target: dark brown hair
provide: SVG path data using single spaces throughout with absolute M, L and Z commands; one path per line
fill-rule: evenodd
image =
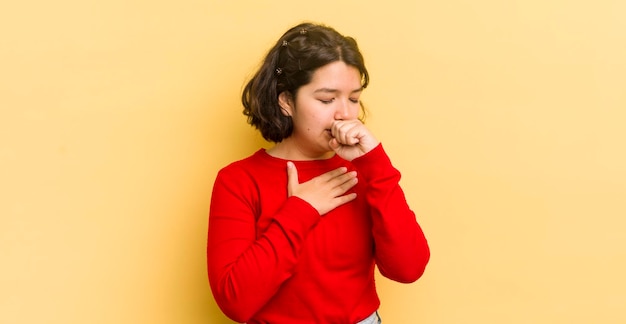
M 332 28 L 324 25 L 309 23 L 303 23 L 289 29 L 270 50 L 259 69 L 245 87 L 242 94 L 243 112 L 248 118 L 248 123 L 257 128 L 266 140 L 277 143 L 290 136 L 293 130 L 293 124 L 290 116 L 285 116 L 282 112 L 278 100 L 279 94 L 285 91 L 289 92 L 295 99 L 298 89 L 310 82 L 315 70 L 327 64 L 337 61 L 342 61 L 358 69 L 362 78 L 362 88 L 368 87 L 369 76 L 355 39 L 340 34 Z

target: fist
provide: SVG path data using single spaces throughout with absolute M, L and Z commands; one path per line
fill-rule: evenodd
M 354 119 L 356 120 L 338 120 L 334 122 L 331 128 L 331 132 L 333 139 L 330 140 L 329 145 L 338 155 L 346 160 L 350 161 L 367 153 L 376 147 L 380 143 L 365 126 L 361 121 Z

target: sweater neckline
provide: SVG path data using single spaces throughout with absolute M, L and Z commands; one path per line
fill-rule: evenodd
M 269 164 L 273 166 L 286 167 L 286 163 L 289 161 L 293 162 L 298 169 L 312 169 L 327 168 L 338 167 L 342 165 L 344 160 L 336 154 L 331 157 L 327 159 L 315 160 L 288 160 L 273 156 L 267 153 L 266 149 L 261 148 L 254 154 L 259 158 L 265 163 Z

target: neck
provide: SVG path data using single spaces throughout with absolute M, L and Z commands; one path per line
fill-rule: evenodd
M 334 156 L 336 154 L 332 151 L 321 151 L 315 152 L 303 150 L 300 146 L 296 145 L 288 138 L 279 143 L 277 143 L 271 148 L 266 151 L 269 155 L 286 160 L 298 161 L 317 160 L 321 160 L 328 159 Z

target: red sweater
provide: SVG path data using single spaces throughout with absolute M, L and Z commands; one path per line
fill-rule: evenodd
M 297 197 L 287 197 L 287 161 L 270 156 L 262 149 L 245 159 L 233 163 L 219 171 L 214 185 L 210 209 L 207 254 L 209 282 L 217 304 L 226 315 L 237 322 L 258 323 L 355 323 L 367 317 L 377 309 L 380 303 L 375 289 L 374 270 L 375 264 L 383 276 L 396 281 L 406 283 L 415 281 L 422 275 L 430 255 L 426 239 L 399 186 L 400 174 L 392 165 L 381 144 L 369 153 L 350 162 L 336 156 L 327 160 L 295 161 L 300 183 L 326 172 L 344 166 L 357 171 L 358 183 L 352 190 L 358 194 L 356 199 L 321 216 L 311 205 Z

